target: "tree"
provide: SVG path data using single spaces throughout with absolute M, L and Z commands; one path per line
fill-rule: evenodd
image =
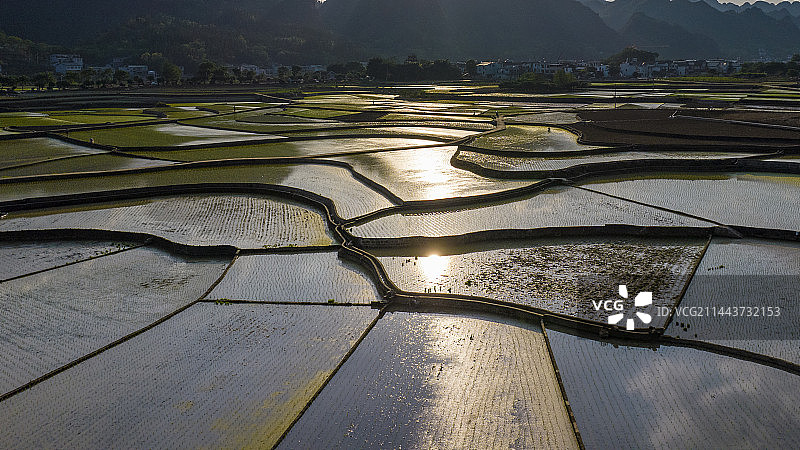
M 278 68 L 277 75 L 279 80 L 283 83 L 287 82 L 291 73 L 289 68 L 285 66 L 282 66 Z
M 40 90 L 46 87 L 51 89 L 56 86 L 57 81 L 54 74 L 51 72 L 41 72 L 34 75 L 33 82 L 36 87 Z
M 252 84 L 256 76 L 255 72 L 251 70 L 245 70 L 240 73 L 240 82 L 245 83 Z
M 562 70 L 560 70 L 554 74 L 553 79 L 553 83 L 557 89 L 572 89 L 577 82 L 576 77 L 572 73 L 568 73 Z
M 163 70 L 162 74 L 164 79 L 167 84 L 178 84 L 181 80 L 182 74 L 180 68 L 176 65 L 168 61 L 163 64 Z
M 140 56 L 140 60 L 151 69 L 159 73 L 163 73 L 165 65 L 170 62 L 159 52 L 149 53 L 145 52 Z
M 81 76 L 79 72 L 67 72 L 63 79 L 63 87 L 74 87 L 79 85 Z
M 128 72 L 121 70 L 117 69 L 114 73 L 113 78 L 117 85 L 123 85 L 123 84 L 128 82 L 130 78 L 130 74 Z
M 212 75 L 211 81 L 216 84 L 226 84 L 232 82 L 233 76 L 229 70 L 225 67 L 221 66 L 217 66 Z
M 626 61 L 631 61 L 635 60 L 641 63 L 641 62 L 652 63 L 656 61 L 659 55 L 658 53 L 641 50 L 634 47 L 627 47 L 620 52 L 607 59 L 606 62 L 610 64 L 619 64 Z
M 199 65 L 197 70 L 196 79 L 201 82 L 206 83 L 210 82 L 214 73 L 218 70 L 218 66 L 213 62 L 206 60 Z
M 387 80 L 389 71 L 388 66 L 389 63 L 384 61 L 382 58 L 373 58 L 369 60 L 366 71 L 368 76 L 376 80 L 380 79 Z
M 88 87 L 93 86 L 96 78 L 97 74 L 95 70 L 91 68 L 86 68 L 80 72 L 80 78 L 83 86 Z
M 16 77 L 17 85 L 21 86 L 24 90 L 24 86 L 30 81 L 28 76 L 24 75 L 20 75 Z
M 7 86 L 11 88 L 12 91 L 16 86 L 16 78 L 11 76 L 5 75 L 0 75 L 0 86 Z
M 101 72 L 99 76 L 99 80 L 100 84 L 105 85 L 103 86 L 111 84 L 114 77 L 114 73 L 112 69 L 110 68 L 106 68 Z
M 477 74 L 477 62 L 473 59 L 469 59 L 471 60 L 466 61 L 465 68 L 465 73 L 471 77 L 475 77 Z

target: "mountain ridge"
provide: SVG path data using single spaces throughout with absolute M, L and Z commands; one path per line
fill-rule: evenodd
M 84 55 L 88 64 L 104 64 L 114 57 L 136 57 L 143 53 L 159 53 L 190 70 L 207 58 L 221 63 L 284 64 L 305 64 L 367 59 L 372 56 L 403 58 L 411 54 L 427 59 L 539 60 L 544 59 L 602 59 L 630 44 L 663 49 L 663 57 L 718 57 L 751 59 L 766 56 L 781 59 L 800 51 L 800 2 L 771 5 L 761 1 L 736 7 L 713 0 L 518 0 L 415 0 L 326 0 L 323 4 L 313 0 L 144 0 L 122 4 L 105 0 L 4 0 L 4 8 L 0 8 L 0 30 L 9 35 L 69 48 Z

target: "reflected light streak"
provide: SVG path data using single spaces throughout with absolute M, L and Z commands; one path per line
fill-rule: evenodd
M 450 269 L 450 256 L 440 256 L 436 254 L 432 254 L 426 257 L 420 257 L 418 261 L 418 266 L 422 275 L 427 283 L 442 286 L 444 285 L 444 277 Z

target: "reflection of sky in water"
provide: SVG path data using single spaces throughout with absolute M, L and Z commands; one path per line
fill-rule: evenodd
M 414 135 L 422 135 L 439 137 L 452 138 L 450 139 L 466 137 L 478 133 L 477 131 L 462 130 L 453 128 L 427 127 L 388 127 L 386 128 L 376 128 L 376 130 L 409 134 Z
M 658 174 L 647 178 L 619 181 L 602 181 L 589 183 L 583 186 L 602 192 L 699 216 L 727 224 L 790 230 L 800 229 L 800 216 L 797 212 L 800 207 L 800 176 L 770 176 L 731 174 L 718 174 L 712 175 L 700 174 L 686 175 Z
M 717 343 L 779 358 L 791 362 L 800 363 L 800 331 L 797 326 L 797 319 L 800 308 L 795 300 L 800 289 L 800 243 L 747 239 L 731 239 L 715 238 L 706 252 L 681 303 L 684 308 L 712 306 L 717 307 L 743 306 L 758 307 L 780 307 L 781 317 L 684 317 L 676 316 L 667 331 L 668 335 Z
M 795 447 L 800 443 L 800 377 L 773 368 L 689 348 L 662 347 L 655 351 L 647 348 L 619 347 L 550 331 L 551 343 L 578 426 L 587 448 L 651 447 L 666 448 L 742 448 Z
M 413 146 L 434 145 L 438 142 L 421 139 L 393 138 L 345 138 L 341 139 L 326 139 L 292 142 L 288 144 L 296 147 L 301 154 L 316 154 L 329 153 L 350 152 L 383 149 L 409 147 Z
M 283 442 L 284 447 L 315 448 L 545 448 L 575 448 L 576 444 L 540 327 L 508 319 L 396 312 L 387 314 L 380 320 L 292 429 Z
M 383 185 L 404 200 L 425 200 L 472 195 L 509 189 L 531 184 L 532 180 L 494 180 L 481 177 L 471 172 L 454 168 L 449 162 L 457 147 L 453 146 L 444 146 L 346 157 L 339 158 L 353 165 L 357 171 Z

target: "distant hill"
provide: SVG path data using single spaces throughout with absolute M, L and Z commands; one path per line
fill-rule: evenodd
M 759 8 L 746 8 L 739 12 L 731 11 L 723 12 L 704 1 L 676 0 L 617 0 L 605 4 L 599 12 L 600 17 L 611 27 L 620 31 L 630 22 L 634 15 L 640 14 L 664 23 L 676 26 L 694 34 L 708 36 L 718 45 L 721 52 L 720 56 L 728 57 L 753 58 L 763 53 L 778 58 L 784 58 L 797 52 L 800 47 L 800 30 L 790 18 L 777 19 L 768 15 Z M 676 35 L 674 39 L 681 37 Z
M 404 57 L 411 52 L 427 58 L 511 58 L 520 59 L 602 57 L 619 49 L 622 42 L 619 35 L 611 29 L 590 9 L 574 0 L 496 0 L 489 2 L 482 0 L 410 0 L 403 2 L 391 0 L 327 0 L 322 7 L 322 14 L 328 25 L 340 35 L 353 39 L 367 47 L 370 51 L 392 56 Z
M 719 10 L 724 12 L 729 11 L 740 12 L 747 9 L 753 8 L 757 8 L 768 14 L 774 12 L 784 10 L 794 17 L 800 17 L 800 1 L 792 1 L 794 2 L 785 1 L 775 4 L 764 1 L 746 2 L 741 5 L 737 5 L 732 3 L 723 3 L 716 0 L 697 0 L 702 1 Z
M 100 0 L 83 0 L 79 2 L 66 0 L 4 0 L 0 12 L 0 25 L 5 33 L 37 41 L 70 47 L 84 55 L 88 64 L 102 64 L 114 57 L 134 57 L 146 52 L 159 52 L 192 71 L 204 58 L 229 63 L 249 62 L 258 64 L 277 63 L 285 64 L 318 62 L 363 56 L 356 43 L 332 34 L 322 22 L 316 0 L 146 0 L 127 2 Z
M 654 19 L 641 13 L 635 13 L 620 31 L 628 44 L 643 49 L 657 52 L 661 59 L 711 58 L 720 56 L 722 52 L 714 39 L 702 34 L 689 32 L 685 28 Z
M 761 1 L 739 7 L 710 0 L 511 0 L 329 0 L 234 0 L 4 0 L 0 12 L 0 30 L 8 35 L 71 49 L 83 54 L 88 64 L 103 64 L 114 57 L 130 57 L 157 52 L 192 71 L 204 58 L 224 63 L 285 64 L 325 63 L 381 56 L 402 59 L 411 54 L 427 59 L 602 59 L 630 44 L 653 49 L 665 57 L 727 57 L 754 58 L 764 54 L 781 59 L 800 50 L 800 2 L 772 5 Z
M 409 0 L 401 2 L 390 0 L 327 0 L 320 9 L 324 22 L 338 35 L 363 44 L 372 52 L 383 55 L 405 57 L 410 54 L 416 54 L 420 57 L 445 57 L 453 50 L 455 45 L 453 29 L 439 0 Z

